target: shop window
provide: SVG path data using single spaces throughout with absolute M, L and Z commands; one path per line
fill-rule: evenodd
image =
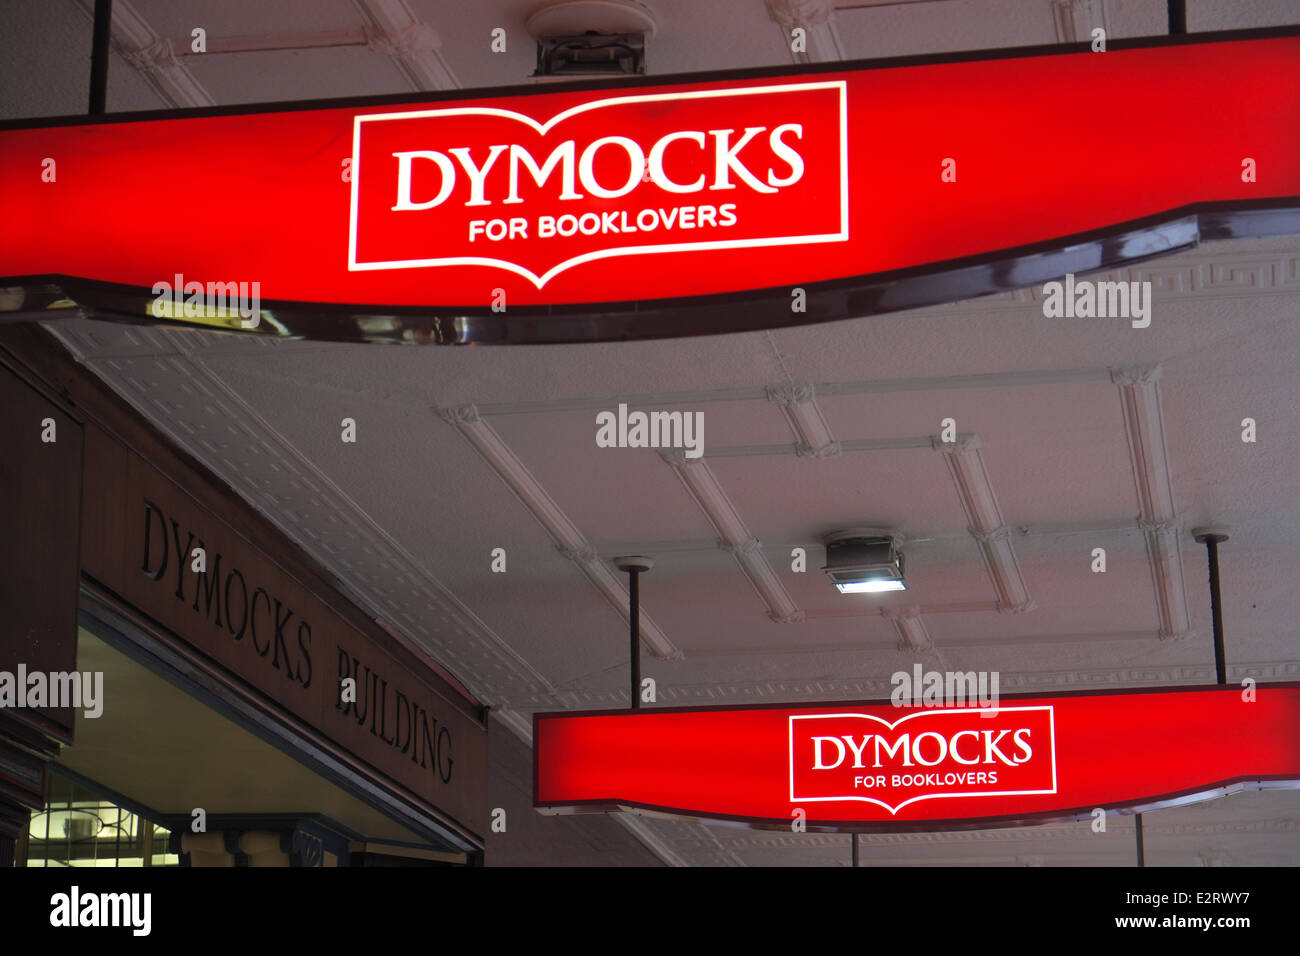
M 168 852 L 169 830 L 124 809 L 85 788 L 51 774 L 46 808 L 32 813 L 25 841 L 25 865 L 32 867 L 114 867 L 179 866 L 179 855 Z

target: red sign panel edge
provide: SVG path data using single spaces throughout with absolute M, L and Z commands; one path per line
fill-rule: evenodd
M 551 343 L 677 337 L 789 327 L 921 307 L 1030 286 L 1073 272 L 1097 271 L 1187 249 L 1201 240 L 1300 234 L 1300 194 L 1259 200 L 1196 203 L 1132 221 L 1022 246 L 886 272 L 806 283 L 807 312 L 791 313 L 787 286 L 707 295 L 552 306 L 523 306 L 501 315 L 481 306 L 414 307 L 263 300 L 275 318 L 253 333 L 335 341 L 453 344 Z M 772 78 L 795 80 L 804 75 L 976 61 L 993 61 L 1084 52 L 1087 43 L 713 72 L 565 84 L 570 91 L 633 90 L 637 87 Z M 56 319 L 60 312 L 45 310 L 60 299 L 73 299 L 83 307 L 79 315 L 155 325 L 188 325 L 146 317 L 152 296 L 135 287 L 59 274 L 1 278 L 25 291 L 25 302 L 14 311 L 0 314 L 0 320 Z M 512 95 L 526 96 L 555 92 L 551 87 L 517 86 L 409 96 L 325 100 L 113 115 L 89 121 L 84 117 L 0 122 L 0 130 L 327 109 L 414 105 Z M 1115 51 L 1300 36 L 1300 27 L 1113 40 L 1108 46 Z
M 566 814 L 590 812 L 629 812 L 678 820 L 705 820 L 767 830 L 790 830 L 789 819 L 700 812 L 694 809 L 660 805 L 623 798 L 594 800 L 542 801 L 537 799 L 540 769 L 539 726 L 543 721 L 605 716 L 643 716 L 729 712 L 824 710 L 832 708 L 892 707 L 889 700 L 851 701 L 812 701 L 730 706 L 535 712 L 532 720 L 534 809 L 547 814 Z M 806 821 L 807 832 L 858 832 L 869 833 L 958 831 L 1040 825 L 1093 819 L 1096 805 L 1052 809 L 1044 812 L 968 818 L 885 821 Z M 1236 774 L 1175 791 L 1135 795 L 1130 799 L 1098 805 L 1108 813 L 1133 814 L 1194 803 L 1246 790 L 1300 789 L 1300 765 L 1294 772 L 1281 774 Z M 1109 689 L 1078 693 L 1068 691 L 1001 695 L 999 703 L 1021 700 L 1080 700 L 1110 697 L 1143 697 L 1168 693 L 1241 691 L 1240 686 L 1204 685 Z M 1300 689 L 1300 682 L 1257 683 L 1255 693 Z M 932 708 L 913 712 L 909 717 L 929 713 L 956 712 L 956 708 Z M 1055 720 L 1053 715 L 1053 782 L 1056 786 Z

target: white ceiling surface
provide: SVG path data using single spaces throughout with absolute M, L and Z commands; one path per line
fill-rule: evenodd
M 362 606 L 447 666 L 523 736 L 533 710 L 626 705 L 626 624 L 612 555 L 645 552 L 657 563 L 642 585 L 645 637 L 667 660 L 644 653 L 662 704 L 883 697 L 890 673 L 912 665 L 1002 671 L 1002 691 L 1213 682 L 1205 556 L 1187 530 L 1208 521 L 1231 523 L 1236 533 L 1221 551 L 1230 678 L 1296 679 L 1300 510 L 1294 495 L 1300 239 L 1212 244 L 1117 275 L 1154 282 L 1154 317 L 1148 330 L 1115 320 L 1043 318 L 1039 289 L 913 312 L 776 332 L 671 342 L 456 350 L 293 343 L 75 322 L 52 326 L 82 360 L 314 554 Z M 179 58 L 187 73 L 138 71 L 119 56 L 110 73 L 109 109 L 160 108 L 181 96 L 219 103 L 412 90 L 412 74 L 470 87 L 526 82 L 534 56 L 521 24 L 532 3 L 373 2 L 192 4 L 117 0 L 125 24 L 178 40 L 199 24 L 213 37 L 349 29 L 377 16 L 414 15 L 440 34 L 436 60 L 395 57 L 364 46 Z M 844 56 L 860 57 L 1058 42 L 1060 22 L 1048 0 L 943 0 L 837 12 L 832 23 Z M 1271 792 L 1145 815 L 1148 855 L 1153 864 L 1297 863 L 1300 800 Z M 20 49 L 0 31 L 0 104 L 6 117 L 83 111 L 89 24 L 77 0 L 48 3 L 8 2 L 3 15 L 28 38 Z M 900 864 L 1130 864 L 1132 823 L 1114 819 L 1106 836 L 1074 826 L 864 838 L 864 860 Z M 1140 391 L 1157 411 L 1168 459 L 1144 480 L 1171 484 L 1174 512 L 1164 525 L 1178 542 L 1188 635 L 1161 640 L 1157 599 L 1139 507 L 1121 394 L 1109 368 L 1159 366 Z M 790 62 L 765 5 L 651 0 L 660 28 L 648 58 L 654 73 Z M 849 839 L 638 818 L 631 828 L 670 862 L 765 865 L 846 863 Z M 943 454 L 924 445 L 948 416 L 973 435 L 1030 600 L 1023 613 L 996 613 L 998 593 Z M 820 534 L 856 524 L 887 524 L 906 534 L 910 590 L 902 595 L 840 597 L 820 573 Z M 598 449 L 594 413 L 619 404 L 704 411 L 706 458 L 681 474 L 651 449 Z M 1086 0 L 1063 7 L 1083 25 L 1101 15 L 1115 37 L 1162 32 L 1164 0 Z M 1192 31 L 1295 22 L 1295 3 L 1189 2 Z M 797 437 L 768 390 L 812 385 L 802 412 L 821 416 L 840 455 L 795 456 Z M 757 555 L 730 554 L 690 486 L 705 468 L 742 522 L 724 533 L 758 539 Z M 899 630 L 880 610 L 915 607 L 934 648 L 899 651 Z M 488 31 L 500 24 L 510 37 L 507 54 L 487 53 Z M 790 548 L 808 547 L 809 573 L 790 572 Z M 358 444 L 340 442 L 341 418 L 357 420 Z M 507 549 L 507 573 L 489 573 L 490 551 Z M 1240 441 L 1241 419 L 1258 420 L 1258 443 Z M 1107 549 L 1108 572 L 1090 573 L 1094 547 Z M 449 410 L 469 404 L 479 419 L 456 424 Z M 886 439 L 909 448 L 860 447 Z

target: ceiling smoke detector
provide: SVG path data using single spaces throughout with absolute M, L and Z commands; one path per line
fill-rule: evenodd
M 904 579 L 904 559 L 899 549 L 902 542 L 901 536 L 888 530 L 871 528 L 856 528 L 832 533 L 825 538 L 827 564 L 822 569 L 841 593 L 874 593 L 906 590 Z
M 535 76 L 579 76 L 632 75 L 645 74 L 645 40 L 655 35 L 656 23 L 648 8 L 636 0 L 552 0 L 535 9 L 527 18 L 527 29 L 537 41 L 538 49 Z

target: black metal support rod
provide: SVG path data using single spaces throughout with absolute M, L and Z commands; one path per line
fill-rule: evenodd
M 1227 686 L 1226 657 L 1224 643 L 1218 553 L 1218 545 L 1230 538 L 1232 529 L 1225 525 L 1208 525 L 1191 529 L 1195 540 L 1206 545 L 1208 563 L 1213 635 L 1217 683 L 1221 686 Z
M 95 0 L 94 13 L 89 102 L 89 114 L 94 115 L 103 114 L 106 110 L 106 102 L 111 32 L 112 0 Z
M 630 662 L 631 684 L 631 707 L 638 710 L 640 706 L 641 663 L 640 658 L 639 614 L 639 569 L 634 568 L 629 570 L 630 619 Z
M 852 867 L 860 867 L 859 846 L 859 834 L 855 831 L 852 835 Z
M 1186 7 L 1185 0 L 1167 0 L 1168 22 L 1168 29 L 1169 35 L 1186 35 Z
M 1226 661 L 1223 630 L 1217 540 L 1209 537 L 1206 542 L 1209 566 L 1209 576 L 1216 672 L 1217 682 L 1221 685 L 1227 685 Z
M 1141 868 L 1145 867 L 1142 814 L 1138 813 L 1135 817 L 1136 821 L 1136 841 L 1137 867 Z
M 630 704 L 632 709 L 639 709 L 641 700 L 641 679 L 639 601 L 639 575 L 652 569 L 655 563 L 649 558 L 642 556 L 627 556 L 614 559 L 615 567 L 629 574 L 629 599 L 630 679 Z

